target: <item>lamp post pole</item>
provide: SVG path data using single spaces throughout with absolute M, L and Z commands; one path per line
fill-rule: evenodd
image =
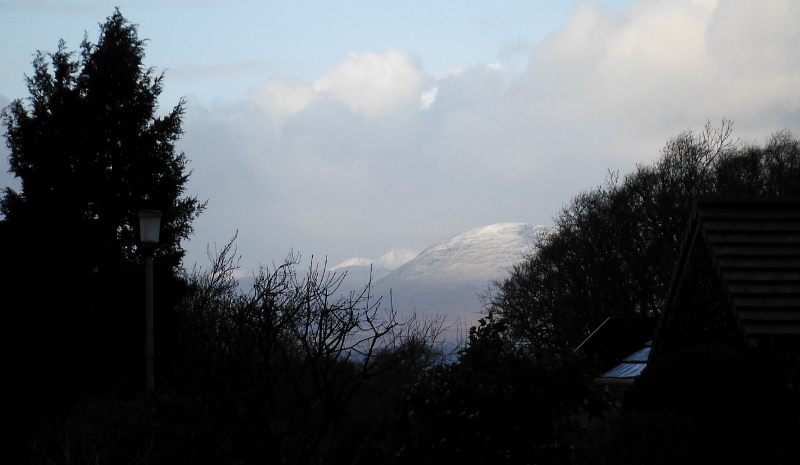
M 153 393 L 155 388 L 154 377 L 154 372 L 153 301 L 153 253 L 155 248 L 158 244 L 160 226 L 161 212 L 156 210 L 144 210 L 139 212 L 140 226 L 140 238 L 145 257 L 146 279 L 146 327 L 145 350 L 145 386 L 148 393 Z
M 145 351 L 146 373 L 146 390 L 149 394 L 154 391 L 154 347 L 153 324 L 153 255 L 152 250 L 148 250 L 145 255 L 146 267 L 146 332 Z

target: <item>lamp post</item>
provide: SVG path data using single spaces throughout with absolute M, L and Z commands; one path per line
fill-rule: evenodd
M 140 242 L 145 255 L 146 269 L 146 339 L 145 346 L 146 378 L 146 389 L 149 394 L 154 391 L 154 367 L 153 369 L 154 355 L 153 322 L 153 252 L 159 241 L 161 211 L 155 210 L 143 210 L 139 212 L 140 234 Z

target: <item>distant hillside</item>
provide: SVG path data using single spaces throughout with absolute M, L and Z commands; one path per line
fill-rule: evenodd
M 536 237 L 546 231 L 546 227 L 523 223 L 503 223 L 479 227 L 428 247 L 417 255 L 391 270 L 383 259 L 373 262 L 373 295 L 384 297 L 384 302 L 388 303 L 390 289 L 393 306 L 402 317 L 415 312 L 420 315 L 443 315 L 452 327 L 447 339 L 453 340 L 459 336 L 458 332 L 465 330 L 476 323 L 482 308 L 480 295 L 485 293 L 492 281 L 504 278 L 513 264 L 523 259 L 532 249 Z M 338 272 L 347 271 L 348 287 L 355 288 L 365 283 L 369 275 L 369 261 L 351 260 L 331 269 Z M 403 262 L 409 255 L 404 255 L 393 263 Z
M 342 288 L 344 290 L 357 290 L 365 285 L 369 282 L 371 276 L 373 284 L 379 279 L 387 275 L 399 267 L 411 260 L 419 254 L 419 249 L 397 249 L 389 252 L 377 260 L 362 258 L 353 258 L 327 270 L 339 274 L 346 273 Z

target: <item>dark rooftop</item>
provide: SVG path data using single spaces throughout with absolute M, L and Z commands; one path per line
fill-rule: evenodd
M 698 200 L 694 220 L 697 233 L 701 234 L 715 266 L 737 323 L 749 345 L 756 345 L 762 337 L 782 334 L 800 336 L 800 201 L 796 198 L 766 199 L 737 199 L 705 198 Z

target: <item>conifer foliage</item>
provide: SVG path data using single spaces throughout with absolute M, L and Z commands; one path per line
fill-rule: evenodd
M 32 74 L 26 77 L 30 96 L 14 101 L 1 112 L 11 171 L 21 182 L 21 189 L 4 188 L 0 197 L 0 256 L 4 257 L 0 281 L 2 294 L 13 297 L 6 313 L 12 357 L 11 369 L 17 390 L 12 418 L 24 426 L 68 408 L 77 398 L 115 388 L 140 388 L 144 379 L 144 261 L 138 247 L 138 211 L 153 208 L 163 212 L 159 247 L 155 250 L 156 347 L 175 329 L 170 311 L 186 286 L 180 267 L 184 252 L 179 241 L 191 235 L 193 219 L 203 210 L 206 204 L 184 194 L 188 177 L 186 156 L 174 146 L 182 133 L 183 100 L 162 116 L 157 105 L 164 77 L 144 65 L 144 41 L 137 36 L 137 27 L 115 10 L 101 26 L 97 44 L 84 39 L 77 54 L 68 50 L 63 39 L 54 53 L 36 52 Z
M 27 80 L 30 98 L 16 100 L 3 111 L 11 171 L 23 182 L 20 193 L 5 187 L 0 210 L 9 221 L 93 224 L 106 259 L 118 264 L 139 262 L 135 247 L 138 210 L 149 208 L 164 211 L 160 259 L 177 268 L 184 253 L 179 242 L 192 232 L 191 221 L 205 206 L 195 198 L 183 196 L 187 179 L 185 154 L 176 151 L 175 144 L 182 132 L 183 100 L 165 115 L 159 117 L 157 100 L 162 90 L 163 75 L 154 76 L 153 69 L 144 66 L 144 41 L 138 37 L 136 25 L 129 23 L 117 9 L 102 26 L 97 45 L 84 38 L 79 59 L 68 50 L 62 39 L 55 54 L 38 52 L 33 62 L 34 72 Z

